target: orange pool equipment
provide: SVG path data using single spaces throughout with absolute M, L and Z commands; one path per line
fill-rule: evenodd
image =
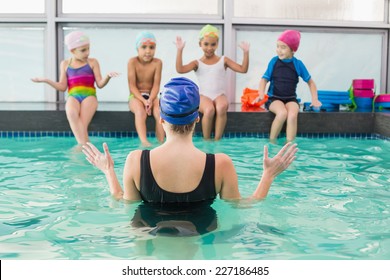
M 268 96 L 266 93 L 263 99 L 253 104 L 252 103 L 259 95 L 258 90 L 251 89 L 249 88 L 245 88 L 241 97 L 241 102 L 244 108 L 245 107 L 260 107 L 268 101 Z

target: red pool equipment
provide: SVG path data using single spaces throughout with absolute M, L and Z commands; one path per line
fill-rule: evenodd
M 356 97 L 360 97 L 373 98 L 375 94 L 373 90 L 371 89 L 353 89 L 353 95 Z
M 386 111 L 390 110 L 390 94 L 382 94 L 375 96 L 374 101 L 374 105 L 375 111 Z
M 354 79 L 352 85 L 353 88 L 356 89 L 374 89 L 375 86 L 374 79 Z
M 379 94 L 381 95 L 377 95 L 375 99 L 375 103 L 390 103 L 390 94 Z

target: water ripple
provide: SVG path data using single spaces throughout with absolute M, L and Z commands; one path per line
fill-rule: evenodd
M 218 214 L 218 229 L 200 237 L 182 238 L 168 238 L 154 237 L 132 227 L 131 223 L 137 204 L 127 205 L 112 200 L 104 176 L 97 170 L 89 165 L 82 154 L 74 150 L 74 139 L 47 138 L 37 141 L 19 141 L 5 140 L 0 151 L 0 258 L 15 259 L 271 259 L 389 259 L 390 197 L 390 142 L 379 140 L 330 139 L 310 139 L 298 138 L 299 150 L 296 160 L 289 169 L 277 177 L 266 200 L 256 203 L 242 205 L 216 200 L 213 206 Z M 224 139 L 218 142 L 208 142 L 195 137 L 195 145 L 209 152 L 224 152 L 231 156 L 239 175 L 240 192 L 248 197 L 256 187 L 262 172 L 262 161 L 263 145 L 269 145 L 270 156 L 274 156 L 281 146 L 268 144 L 266 139 L 250 138 Z M 129 150 L 139 148 L 138 139 L 92 138 L 93 142 L 100 148 L 103 141 L 108 143 L 115 160 L 119 178 L 121 182 L 123 164 Z

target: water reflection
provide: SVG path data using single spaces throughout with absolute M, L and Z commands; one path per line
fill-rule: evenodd
M 173 203 L 165 204 L 141 203 L 138 207 L 131 222 L 131 225 L 136 228 L 142 228 L 144 232 L 146 232 L 154 236 L 167 236 L 180 237 L 197 236 L 205 234 L 215 230 L 218 226 L 216 211 L 211 206 L 212 202 L 200 202 L 202 203 L 180 204 Z

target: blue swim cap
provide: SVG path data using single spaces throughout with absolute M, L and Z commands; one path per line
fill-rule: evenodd
M 144 44 L 156 44 L 156 39 L 153 33 L 147 31 L 143 31 L 139 33 L 136 38 L 136 49 L 137 51 L 139 47 Z
M 160 97 L 160 114 L 161 118 L 172 124 L 177 125 L 185 125 L 194 122 L 199 115 L 198 111 L 199 107 L 200 100 L 199 89 L 197 85 L 191 80 L 183 77 L 173 78 L 165 85 Z

